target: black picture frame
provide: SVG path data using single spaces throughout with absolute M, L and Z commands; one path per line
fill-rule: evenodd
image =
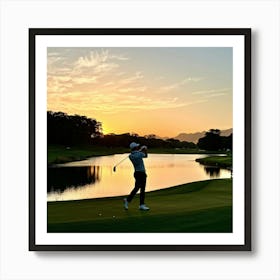
M 29 250 L 32 251 L 248 251 L 252 250 L 251 245 L 251 28 L 215 28 L 175 29 L 171 28 L 157 29 L 126 29 L 95 29 L 51 28 L 31 28 L 29 31 Z M 36 167 L 36 147 L 35 126 L 37 121 L 35 117 L 36 83 L 36 56 L 36 36 L 44 36 L 46 35 L 64 36 L 69 35 L 88 35 L 92 36 L 97 35 L 148 35 L 152 36 L 163 35 L 161 36 L 172 35 L 184 36 L 193 35 L 205 35 L 209 36 L 213 35 L 224 36 L 228 35 L 244 37 L 244 92 L 245 114 L 244 133 L 245 137 L 244 142 L 244 165 L 245 169 L 244 172 L 245 176 L 244 181 L 244 207 L 245 211 L 244 218 L 244 244 L 238 245 L 231 244 L 225 245 L 205 245 L 201 244 L 189 245 L 184 244 L 178 245 L 169 244 L 157 245 L 141 245 L 137 244 L 129 245 L 115 245 L 105 244 L 101 245 L 91 244 L 86 245 L 66 244 L 36 244 L 36 225 L 35 221 L 36 213 L 35 207 L 36 201 L 36 188 L 35 183 Z

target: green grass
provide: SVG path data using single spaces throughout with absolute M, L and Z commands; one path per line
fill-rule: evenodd
M 49 145 L 48 148 L 48 164 L 62 163 L 81 160 L 85 159 L 89 157 L 98 156 L 112 155 L 113 154 L 123 153 L 127 152 L 127 149 L 121 148 L 110 148 L 94 146 L 72 147 L 71 146 L 69 150 L 68 148 L 64 146 L 57 146 Z
M 196 159 L 196 161 L 202 164 L 211 166 L 226 167 L 232 167 L 232 156 L 213 156 L 204 158 Z
M 52 202 L 48 202 L 48 232 L 232 232 L 232 179 L 219 179 L 192 183 L 161 190 L 146 193 L 146 203 L 152 210 L 143 212 L 138 210 L 139 197 L 138 194 L 129 205 L 129 210 L 123 210 L 122 197 L 92 199 L 76 201 Z

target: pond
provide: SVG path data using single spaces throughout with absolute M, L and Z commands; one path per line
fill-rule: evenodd
M 120 161 L 130 154 L 119 154 L 109 156 L 93 157 L 86 160 L 55 165 L 48 168 L 47 197 L 48 201 L 75 200 L 94 198 L 118 196 L 124 196 L 130 193 L 134 186 L 133 167 L 129 159 L 124 160 L 121 164 L 117 166 L 115 173 L 112 168 Z M 147 175 L 147 181 L 146 192 L 150 191 L 174 186 L 186 183 L 217 178 L 230 178 L 231 174 L 229 170 L 204 166 L 195 161 L 195 159 L 205 157 L 210 155 L 186 154 L 149 154 L 148 158 L 144 159 Z

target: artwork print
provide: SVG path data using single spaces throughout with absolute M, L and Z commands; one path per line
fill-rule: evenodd
M 50 30 L 46 33 L 34 29 L 31 38 L 38 38 L 34 47 L 37 51 L 33 61 L 37 72 L 30 100 L 34 107 L 34 141 L 37 145 L 32 166 L 43 175 L 40 179 L 36 176 L 30 190 L 32 204 L 30 212 L 31 247 L 36 250 L 101 250 L 105 249 L 120 250 L 210 250 L 214 248 L 222 250 L 250 250 L 248 238 L 249 226 L 249 199 L 248 195 L 250 171 L 246 162 L 246 153 L 251 148 L 245 145 L 246 131 L 246 105 L 248 108 L 248 68 L 243 68 L 247 53 L 244 42 L 249 30 L 228 31 L 229 36 L 223 31 L 221 35 L 202 33 L 196 34 L 195 30 L 167 31 L 165 35 L 158 30 L 142 30 L 142 38 L 138 30 Z M 36 219 L 34 212 L 44 220 Z M 211 44 L 211 36 L 217 41 Z M 238 103 L 241 107 L 238 117 Z M 241 166 L 235 165 L 241 159 Z M 63 38 L 63 31 L 68 35 Z

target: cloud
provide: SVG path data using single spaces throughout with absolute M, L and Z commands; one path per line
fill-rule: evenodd
M 63 74 L 68 73 L 73 69 L 73 66 L 70 62 L 69 64 L 69 60 L 63 51 L 62 53 L 55 51 L 50 51 L 48 48 L 47 59 L 47 63 L 48 75 L 59 75 Z
M 162 91 L 168 91 L 173 90 L 179 87 L 181 85 L 177 84 L 172 84 L 170 85 L 164 86 L 160 88 Z
M 121 84 L 129 84 L 135 82 L 135 81 L 143 79 L 144 77 L 142 73 L 143 72 L 138 71 L 140 72 L 136 72 L 133 76 L 126 78 L 125 78 L 121 80 L 120 81 Z
M 147 88 L 148 87 L 143 86 L 141 87 L 136 87 L 120 88 L 119 87 L 118 92 L 122 93 L 133 92 L 145 92 Z
M 95 67 L 93 72 L 97 74 L 100 73 L 107 73 L 119 67 L 119 65 L 115 63 L 103 63 L 99 65 L 98 65 Z
M 168 85 L 162 86 L 160 89 L 163 91 L 170 91 L 181 87 L 185 85 L 186 84 L 193 82 L 195 82 L 195 83 L 200 81 L 204 79 L 200 77 L 188 77 L 184 79 L 175 83 Z
M 179 103 L 173 98 L 160 99 L 155 99 L 152 97 L 146 97 L 134 95 L 128 95 L 124 98 L 123 96 L 115 96 L 115 98 L 114 102 L 107 103 L 107 104 L 103 102 L 101 107 L 103 112 L 106 113 L 112 114 L 122 112 L 132 112 L 146 110 L 144 111 L 150 110 L 165 109 L 169 109 L 182 107 L 186 105 L 185 103 Z
M 120 60 L 121 61 L 125 61 L 129 60 L 129 58 L 124 56 L 125 55 L 110 55 L 110 58 L 113 59 Z
M 70 56 L 69 57 L 65 56 L 65 52 L 51 51 L 48 52 L 48 93 L 60 92 L 61 93 L 75 91 L 80 87 L 81 91 L 86 89 L 90 84 L 102 87 L 102 82 L 107 81 L 107 86 L 112 85 L 108 83 L 118 71 L 115 70 L 121 66 L 116 62 L 128 60 L 129 58 L 121 54 L 115 54 L 103 49 L 100 51 L 90 51 L 87 55 L 76 57 L 76 59 Z M 135 76 L 139 79 L 139 73 Z
M 73 73 L 76 75 L 82 76 L 97 75 L 105 75 L 119 67 L 119 64 L 113 62 L 110 56 L 108 51 L 100 51 L 102 52 L 93 51 L 87 56 L 82 56 L 78 58 L 76 62 L 74 62 Z
M 62 55 L 58 52 L 56 52 L 48 51 L 48 55 L 47 53 L 48 57 L 59 57 Z
M 88 84 L 97 83 L 97 79 L 99 79 L 95 76 L 90 76 L 92 77 L 75 77 L 71 78 L 71 81 L 76 84 L 80 85 L 81 84 Z
M 76 62 L 74 63 L 74 67 L 81 68 L 85 67 L 86 68 L 91 67 L 95 67 L 107 61 L 108 59 L 108 51 L 106 51 L 102 50 L 101 52 L 95 51 L 91 51 L 89 55 L 87 56 L 80 56 Z
M 88 55 L 84 56 L 80 56 L 77 61 L 76 61 L 74 66 L 78 68 L 86 68 L 99 67 L 103 65 L 107 65 L 107 66 L 111 64 L 117 65 L 116 63 L 112 63 L 112 61 L 125 61 L 130 59 L 121 54 L 112 54 L 107 50 L 102 50 L 100 51 L 91 51 Z
M 177 97 L 160 98 L 160 99 L 153 96 L 147 96 L 132 94 L 123 94 L 119 93 L 105 94 L 102 92 L 94 91 L 90 91 L 92 92 L 84 93 L 77 92 L 67 93 L 62 95 L 58 94 L 53 94 L 49 96 L 49 103 L 62 104 L 67 107 L 68 103 L 69 108 L 77 110 L 82 110 L 86 111 L 88 107 L 97 112 L 108 114 L 114 114 L 126 112 L 128 113 L 132 112 L 141 111 L 145 111 L 163 109 L 175 109 L 180 108 L 194 104 L 199 103 L 206 102 L 201 100 L 197 101 L 187 102 L 183 102 Z
M 73 87 L 73 84 L 71 80 L 72 79 L 67 76 L 49 76 L 47 80 L 48 95 L 49 94 L 58 93 L 62 93 L 66 92 Z
M 61 104 L 74 110 L 85 110 L 90 107 L 96 111 L 111 114 L 122 112 L 130 112 L 144 110 L 171 109 L 179 108 L 197 103 L 206 102 L 202 99 L 190 102 L 182 100 L 175 96 L 170 97 L 154 95 L 158 91 L 158 87 L 150 91 L 151 86 L 145 83 L 144 74 L 140 71 L 133 72 L 129 75 L 122 67 L 122 61 L 126 61 L 130 59 L 122 54 L 113 53 L 104 49 L 100 51 L 90 51 L 87 55 L 79 56 L 74 59 L 63 58 L 63 61 L 55 60 L 60 58 L 58 52 L 50 52 L 48 56 L 50 69 L 48 69 L 48 103 L 57 104 Z M 186 84 L 199 82 L 202 78 L 198 77 L 187 77 L 175 83 L 161 87 L 161 91 L 168 91 L 182 87 Z M 158 80 L 166 81 L 166 77 L 160 76 Z
M 222 96 L 227 95 L 231 92 L 231 88 L 223 88 L 221 89 L 211 89 L 199 91 L 196 91 L 191 93 L 192 95 L 196 95 L 209 98 L 214 97 Z

